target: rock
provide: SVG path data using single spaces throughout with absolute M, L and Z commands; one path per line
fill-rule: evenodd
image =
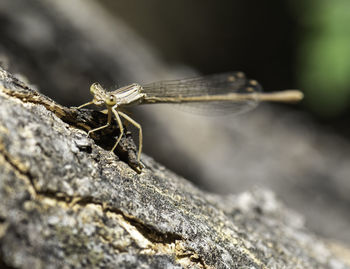
M 113 144 L 117 128 L 113 128 L 93 138 L 98 142 L 86 137 L 85 131 L 98 125 L 105 120 L 106 115 L 86 109 L 79 110 L 62 106 L 33 90 L 1 68 L 0 73 L 0 191 L 1 198 L 0 211 L 0 265 L 16 268 L 76 268 L 97 267 L 120 268 L 348 268 L 346 264 L 332 252 L 324 242 L 305 229 L 302 217 L 282 205 L 270 191 L 258 189 L 237 195 L 217 196 L 199 190 L 185 179 L 178 176 L 145 155 L 141 156 L 144 167 L 141 172 L 135 163 L 136 148 L 129 135 L 124 138 L 116 154 L 109 152 L 108 145 Z

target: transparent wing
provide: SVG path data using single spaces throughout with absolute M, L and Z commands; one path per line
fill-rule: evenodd
M 252 109 L 257 105 L 258 101 L 255 97 L 257 93 L 261 92 L 261 86 L 254 80 L 248 80 L 242 72 L 229 72 L 231 73 L 217 74 L 186 79 L 163 81 L 143 85 L 143 92 L 147 97 L 143 103 L 171 103 L 180 104 L 181 108 L 196 113 L 210 115 L 217 115 L 231 113 L 242 113 Z M 251 98 L 239 99 L 228 98 L 233 94 L 251 95 Z M 203 101 L 197 101 L 202 98 L 203 96 Z

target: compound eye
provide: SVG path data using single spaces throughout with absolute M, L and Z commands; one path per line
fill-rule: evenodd
M 106 99 L 106 104 L 109 105 L 115 105 L 116 104 L 116 100 L 115 96 L 111 95 L 109 95 Z

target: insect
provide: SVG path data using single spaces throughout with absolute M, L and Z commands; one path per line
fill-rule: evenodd
M 104 89 L 99 83 L 93 83 L 90 88 L 90 91 L 93 96 L 93 100 L 80 106 L 77 109 L 90 105 L 103 106 L 107 107 L 107 123 L 104 125 L 88 132 L 88 136 L 92 133 L 108 127 L 112 121 L 113 114 L 121 131 L 111 151 L 114 151 L 123 136 L 124 130 L 121 118 L 129 122 L 137 128 L 139 132 L 139 144 L 137 160 L 140 163 L 143 142 L 141 125 L 119 109 L 132 105 L 163 103 L 184 104 L 191 105 L 196 109 L 207 114 L 234 113 L 236 114 L 245 112 L 252 109 L 257 105 L 259 101 L 286 102 L 295 102 L 300 101 L 303 97 L 302 91 L 294 90 L 288 90 L 271 93 L 262 93 L 262 89 L 259 83 L 255 80 L 248 80 L 243 72 L 229 72 L 231 73 L 217 74 L 186 79 L 163 81 L 147 84 L 142 86 L 136 83 L 125 86 L 109 92 Z

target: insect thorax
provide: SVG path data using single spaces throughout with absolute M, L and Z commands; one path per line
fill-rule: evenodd
M 144 94 L 140 91 L 142 91 L 142 87 L 138 84 L 134 83 L 120 88 L 112 92 L 109 93 L 112 94 L 116 97 L 117 103 L 117 105 L 130 105 L 137 102 L 140 102 L 144 96 Z

